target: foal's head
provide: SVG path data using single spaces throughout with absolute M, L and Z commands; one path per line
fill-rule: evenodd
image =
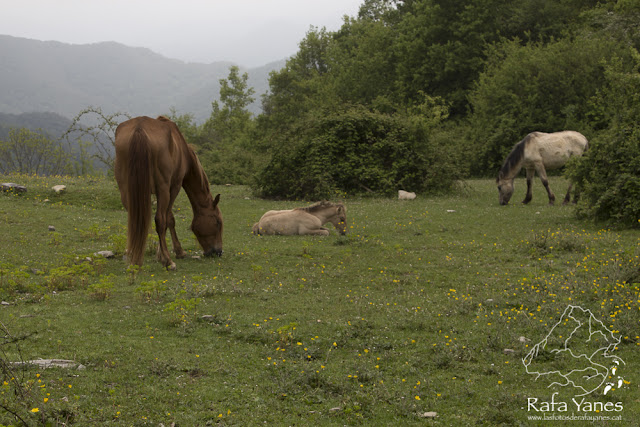
M 330 220 L 338 232 L 342 235 L 346 235 L 347 228 L 346 207 L 340 204 L 335 206 L 336 211 L 335 215 L 330 218 Z

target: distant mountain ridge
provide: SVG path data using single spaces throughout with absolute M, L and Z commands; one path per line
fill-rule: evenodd
M 88 106 L 100 107 L 105 113 L 126 112 L 133 116 L 167 114 L 173 106 L 179 114 L 192 113 L 199 124 L 207 119 L 211 112 L 211 103 L 219 98 L 219 79 L 228 78 L 230 62 L 217 62 L 209 64 L 187 63 L 174 59 L 167 58 L 146 48 L 135 48 L 112 42 L 81 45 L 74 45 L 50 41 L 41 41 L 0 35 L 0 112 L 14 114 L 37 112 L 52 112 L 71 119 Z M 285 59 L 257 68 L 240 70 L 249 74 L 249 86 L 254 87 L 256 101 L 251 107 L 251 112 L 260 113 L 260 96 L 268 91 L 268 78 L 271 71 L 281 69 L 285 64 Z
M 48 137 L 54 139 L 58 139 L 68 130 L 72 123 L 70 119 L 56 113 L 46 112 L 24 113 L 18 114 L 4 113 L 0 112 L 0 140 L 6 139 L 12 129 L 26 128 L 35 132 L 42 132 Z

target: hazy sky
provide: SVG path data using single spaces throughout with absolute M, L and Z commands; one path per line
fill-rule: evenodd
M 362 0 L 0 0 L 0 34 L 43 40 L 53 40 L 67 43 L 84 44 L 105 41 L 115 41 L 132 47 L 146 47 L 165 56 L 191 62 L 231 61 L 244 66 L 256 66 L 291 56 L 297 52 L 299 43 L 312 25 L 334 31 L 340 28 L 344 15 L 356 16 Z

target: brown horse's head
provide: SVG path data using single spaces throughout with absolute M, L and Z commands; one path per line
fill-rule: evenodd
M 210 206 L 200 211 L 196 214 L 194 210 L 194 217 L 191 225 L 191 229 L 202 247 L 205 256 L 214 256 L 212 255 L 222 256 L 223 252 L 222 247 L 223 221 L 221 212 L 218 206 L 220 195 L 219 193 L 212 202 Z
M 507 205 L 512 197 L 514 190 L 514 179 L 505 179 L 501 172 L 498 177 L 496 181 L 499 194 L 499 201 L 500 205 Z
M 336 229 L 341 235 L 345 235 L 347 230 L 346 207 L 340 204 L 335 206 L 336 208 L 336 213 L 330 220 Z

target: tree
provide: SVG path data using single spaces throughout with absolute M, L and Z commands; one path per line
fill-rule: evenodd
M 91 144 L 92 156 L 107 167 L 111 171 L 113 168 L 114 159 L 115 153 L 115 131 L 120 122 L 132 118 L 128 113 L 120 112 L 109 114 L 104 113 L 99 107 L 94 107 L 90 106 L 80 112 L 73 118 L 72 123 L 61 139 L 65 139 L 72 146 L 72 140 L 81 140 L 88 137 L 88 143 Z
M 246 132 L 251 123 L 252 115 L 248 110 L 248 106 L 254 101 L 253 94 L 255 93 L 254 89 L 248 86 L 248 74 L 239 75 L 239 68 L 236 66 L 231 66 L 228 78 L 219 80 L 220 86 L 220 104 L 217 100 L 212 103 L 212 112 L 210 117 L 204 125 L 204 131 L 209 140 L 207 143 L 211 143 L 215 141 L 221 141 L 228 142 L 236 139 Z
M 59 142 L 51 140 L 40 132 L 36 132 L 23 128 L 10 130 L 8 138 L 0 143 L 0 170 L 3 174 L 18 173 L 32 175 L 60 175 L 69 173 L 72 169 L 72 156 L 64 150 Z
M 212 103 L 212 112 L 210 117 L 203 126 L 197 138 L 197 146 L 201 149 L 200 158 L 211 182 L 215 184 L 248 184 L 252 178 L 258 159 L 255 154 L 256 148 L 251 136 L 254 126 L 252 114 L 248 111 L 248 107 L 253 101 L 254 88 L 248 87 L 248 73 L 240 75 L 238 66 L 232 66 L 227 79 L 220 79 L 220 104 L 217 100 Z

